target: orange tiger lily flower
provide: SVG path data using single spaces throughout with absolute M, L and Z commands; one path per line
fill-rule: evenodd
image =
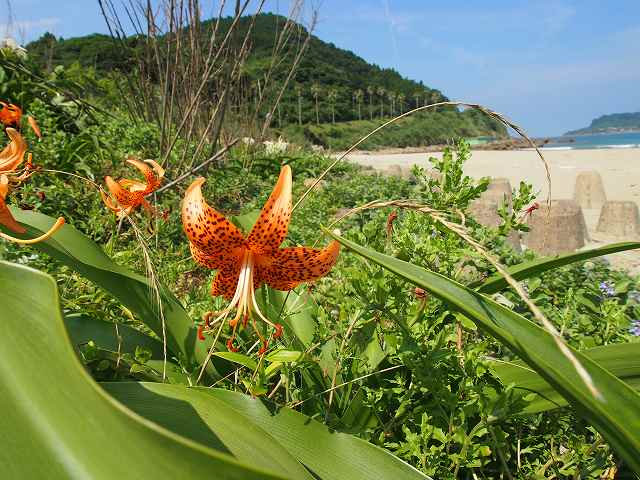
M 0 225 L 4 226 L 8 229 L 16 233 L 25 233 L 26 229 L 19 224 L 12 215 L 6 203 L 6 198 L 9 192 L 9 178 L 5 175 L 0 175 Z M 0 238 L 1 238 L 20 244 L 33 244 L 47 239 L 57 231 L 65 222 L 64 218 L 60 217 L 47 233 L 45 233 L 37 238 L 25 240 L 16 238 L 0 231 Z
M 0 101 L 0 122 L 6 127 L 14 127 L 18 129 L 20 128 L 21 120 L 23 114 L 21 108 L 13 104 L 7 103 Z M 38 138 L 42 138 L 41 131 L 35 119 L 31 116 L 27 116 L 27 120 L 30 126 Z
M 17 106 L 13 104 L 7 103 L 0 101 L 0 106 L 3 108 L 0 108 L 0 123 L 4 124 L 7 127 L 11 126 L 15 127 L 19 127 L 22 115 L 22 110 Z
M 106 206 L 120 216 L 128 215 L 131 211 L 141 205 L 149 212 L 153 212 L 151 205 L 146 201 L 144 197 L 155 191 L 160 185 L 165 173 L 164 169 L 157 163 L 152 160 L 141 161 L 133 159 L 128 159 L 127 162 L 140 170 L 146 179 L 146 183 L 140 181 L 128 179 L 121 179 L 115 182 L 111 176 L 105 176 L 105 181 L 113 199 L 103 191 L 101 191 L 102 199 Z
M 254 314 L 274 329 L 273 337 L 278 338 L 282 332 L 282 326 L 269 320 L 260 312 L 255 297 L 255 290 L 264 283 L 277 290 L 288 291 L 302 283 L 315 280 L 327 274 L 335 263 L 339 254 L 340 245 L 336 240 L 323 249 L 303 247 L 279 248 L 287 234 L 292 208 L 292 174 L 289 166 L 284 166 L 281 171 L 277 184 L 263 208 L 258 219 L 247 237 L 221 214 L 207 204 L 202 195 L 201 187 L 206 179 L 198 178 L 187 188 L 182 207 L 182 217 L 183 227 L 189 240 L 192 256 L 195 261 L 208 268 L 218 270 L 211 287 L 211 296 L 222 296 L 230 301 L 229 305 L 213 319 L 212 323 L 225 320 L 235 308 L 236 313 L 230 324 L 234 331 L 227 344 L 228 350 L 237 351 L 233 344 L 238 323 L 242 318 L 244 326 L 250 317 L 254 328 L 262 343 L 259 355 L 266 352 L 268 344 L 256 326 Z M 207 315 L 207 327 L 211 323 Z

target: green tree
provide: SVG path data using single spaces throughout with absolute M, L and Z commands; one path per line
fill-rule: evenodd
M 316 124 L 320 125 L 319 124 L 319 97 L 322 91 L 320 85 L 316 82 L 314 82 L 311 86 L 311 92 L 315 102 Z
M 405 93 L 399 92 L 396 97 L 397 105 L 399 109 L 399 113 L 402 114 L 404 113 L 404 111 Z
M 294 88 L 297 96 L 297 108 L 298 124 L 302 126 L 302 87 L 300 84 L 296 84 Z
M 384 87 L 378 87 L 377 89 L 377 93 L 380 98 L 380 118 L 384 118 L 384 100 L 386 92 L 386 91 Z
M 396 93 L 392 91 L 389 91 L 387 95 L 389 99 L 390 103 L 390 112 L 391 116 L 395 116 L 395 107 Z
M 357 89 L 354 93 L 354 97 L 356 101 L 357 108 L 357 112 L 358 120 L 362 120 L 361 109 L 362 100 L 364 95 L 364 93 L 362 89 Z
M 413 93 L 413 97 L 415 102 L 415 108 L 419 108 L 420 106 L 420 101 L 422 94 L 422 93 L 417 91 Z
M 375 88 L 371 85 L 370 85 L 368 86 L 367 87 L 367 92 L 369 99 L 369 107 L 370 119 L 373 120 L 373 100 L 375 92 Z
M 331 89 L 328 93 L 328 98 L 331 108 L 332 119 L 332 123 L 335 124 L 335 105 L 337 98 L 337 90 L 335 89 Z

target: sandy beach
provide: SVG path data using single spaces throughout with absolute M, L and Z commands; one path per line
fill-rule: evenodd
M 612 149 L 575 150 L 543 150 L 543 154 L 549 166 L 551 177 L 551 199 L 572 198 L 576 175 L 583 171 L 596 170 L 602 177 L 608 200 L 627 200 L 640 201 L 640 149 L 632 148 Z M 473 151 L 472 157 L 465 166 L 465 170 L 468 175 L 478 178 L 485 176 L 508 178 L 514 187 L 522 180 L 529 182 L 540 192 L 540 198 L 547 198 L 547 185 L 544 165 L 534 150 L 490 151 Z M 439 157 L 442 153 L 380 154 L 352 154 L 347 157 L 350 161 L 382 170 L 391 165 L 410 166 L 415 164 L 429 168 L 430 164 L 427 159 L 431 156 Z
M 569 199 L 573 198 L 576 175 L 583 171 L 596 171 L 600 173 L 608 200 L 620 200 L 633 201 L 640 205 L 640 148 L 612 148 L 611 149 L 573 150 L 553 149 L 543 150 L 543 154 L 548 164 L 551 178 L 551 199 Z M 478 178 L 485 176 L 508 178 L 513 188 L 522 180 L 533 184 L 540 200 L 546 199 L 548 190 L 545 166 L 534 150 L 488 151 L 476 150 L 465 166 L 465 170 L 468 175 Z M 352 154 L 348 157 L 350 161 L 382 170 L 393 164 L 408 167 L 415 164 L 429 168 L 428 156 L 440 156 L 442 153 L 418 153 L 378 154 L 373 152 Z M 590 236 L 590 243 L 584 248 L 590 248 L 621 241 L 639 239 L 618 238 L 595 231 L 600 211 L 583 209 Z M 640 250 L 610 255 L 609 260 L 616 266 L 640 275 Z

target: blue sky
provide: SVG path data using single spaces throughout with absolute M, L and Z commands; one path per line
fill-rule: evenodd
M 392 67 L 404 75 L 441 90 L 452 99 L 481 103 L 505 114 L 536 136 L 551 135 L 588 125 L 591 119 L 606 113 L 640 111 L 640 0 L 548 0 L 530 1 L 508 0 L 439 0 L 312 0 L 311 5 L 318 6 L 320 15 L 316 33 L 322 39 L 354 52 L 369 61 L 385 67 Z M 13 0 L 12 5 L 14 36 L 23 41 L 30 41 L 48 30 L 59 36 L 66 37 L 106 31 L 95 0 Z M 267 0 L 267 10 L 286 13 L 289 1 Z M 5 0 L 0 0 L 0 24 L 9 23 Z M 215 2 L 203 0 L 203 4 L 210 5 Z M 6 30 L 0 25 L 0 36 Z

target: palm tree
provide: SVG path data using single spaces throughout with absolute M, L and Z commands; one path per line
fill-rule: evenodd
M 319 107 L 318 100 L 321 92 L 321 88 L 319 84 L 314 82 L 311 86 L 311 91 L 313 98 L 314 96 L 315 104 L 316 120 L 316 124 L 319 125 Z
M 361 105 L 364 94 L 363 90 L 361 89 L 357 89 L 354 93 L 354 97 L 356 101 L 358 118 L 360 120 L 362 120 L 361 111 Z
M 430 105 L 435 102 L 432 101 L 433 97 L 432 93 L 428 90 L 425 90 L 424 95 L 424 104 L 426 105 Z
M 415 102 L 415 108 L 416 108 L 420 107 L 420 103 L 421 93 L 416 91 L 413 95 Z
M 373 98 L 375 91 L 374 87 L 370 85 L 371 86 L 367 86 L 367 93 L 369 97 L 369 105 L 370 119 L 373 120 Z
M 298 112 L 297 110 L 298 118 L 298 124 L 302 126 L 302 87 L 300 84 L 296 84 L 294 88 L 297 96 L 297 100 Z
M 395 107 L 396 93 L 392 91 L 389 91 L 387 95 L 390 101 L 390 112 L 391 116 L 395 116 Z
M 332 119 L 332 123 L 335 124 L 335 104 L 337 97 L 337 92 L 335 89 L 331 89 L 328 93 L 328 99 L 330 103 L 331 107 Z
M 398 113 L 403 114 L 404 112 L 404 107 L 405 97 L 404 93 L 399 92 L 396 96 L 396 98 L 400 112 Z
M 384 101 L 386 90 L 382 87 L 378 87 L 377 90 L 377 94 L 379 95 L 380 99 L 380 118 L 383 118 L 384 114 Z

